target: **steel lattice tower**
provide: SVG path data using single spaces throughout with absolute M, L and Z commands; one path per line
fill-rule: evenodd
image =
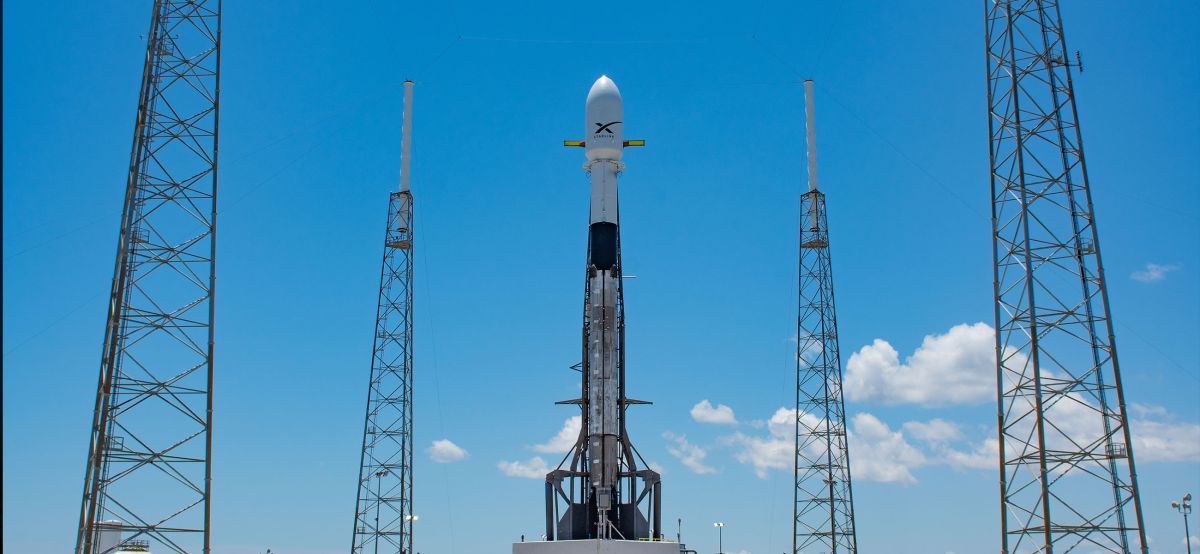
M 144 545 L 156 552 L 209 552 L 209 537 L 216 214 L 217 144 L 220 51 L 220 0 L 156 1 L 153 6 L 110 299 L 77 537 L 77 554 L 96 554 L 115 550 L 111 534 L 119 531 L 126 546 Z
M 413 387 L 413 198 L 409 188 L 412 99 L 412 82 L 406 80 L 402 140 L 401 191 L 391 193 L 386 228 L 374 343 L 358 485 L 355 522 L 351 552 L 357 554 L 376 554 L 380 552 L 405 554 L 412 553 L 413 501 Z
M 827 552 L 852 554 L 856 552 L 856 534 L 854 521 L 850 467 L 845 418 L 829 241 L 824 194 L 817 189 L 817 173 L 812 80 L 805 82 L 809 191 L 801 196 L 799 299 L 797 347 L 796 433 L 794 479 L 794 554 Z
M 1069 551 L 1084 547 L 1089 552 L 1147 552 L 1133 455 L 1098 238 L 1059 7 L 1054 0 L 985 0 L 993 234 L 1001 502 L 1003 552 L 1010 553 Z

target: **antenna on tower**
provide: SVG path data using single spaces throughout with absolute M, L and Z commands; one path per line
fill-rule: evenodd
M 814 191 L 818 190 L 816 145 L 815 130 L 814 85 L 814 80 L 804 80 L 804 86 L 806 125 L 806 136 L 807 168 L 809 191 Z
M 406 80 L 403 84 L 404 88 L 404 95 L 402 129 L 401 160 L 400 192 L 405 192 L 409 191 L 411 159 L 411 143 L 413 90 L 414 82 L 410 80 Z

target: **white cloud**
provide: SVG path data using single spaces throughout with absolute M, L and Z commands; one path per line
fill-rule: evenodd
M 1136 461 L 1141 463 L 1158 462 L 1200 462 L 1200 425 L 1195 424 L 1170 421 L 1155 421 L 1147 419 L 1131 421 L 1130 428 Z
M 676 435 L 670 432 L 664 432 L 662 436 L 666 439 L 673 442 L 673 445 L 669 444 L 666 446 L 668 453 L 677 458 L 687 467 L 697 474 L 706 474 L 715 473 L 716 469 L 703 463 L 708 454 L 706 450 L 687 441 L 686 436 L 680 435 Z
M 1146 405 L 1132 405 L 1131 410 L 1130 428 L 1134 454 L 1138 462 L 1145 463 L 1200 462 L 1200 424 L 1179 421 L 1163 407 Z M 1047 442 L 1049 449 L 1079 448 L 1073 445 L 1097 445 L 1103 440 L 1103 420 L 1094 406 L 1077 395 L 1069 394 L 1047 409 Z M 956 438 L 919 434 L 947 422 L 933 420 L 927 423 L 913 422 L 904 423 L 903 428 L 917 438 L 927 443 L 936 462 L 958 469 L 965 468 L 991 470 L 999 465 L 999 441 L 994 428 L 980 441 L 965 445 L 956 444 L 965 440 L 961 435 Z M 1016 436 L 1030 436 L 1029 424 L 1021 424 L 1009 429 Z M 1009 441 L 1009 456 L 1023 448 L 1019 441 Z
M 910 421 L 903 424 L 901 428 L 916 439 L 929 443 L 942 444 L 962 439 L 962 432 L 957 424 L 938 418 L 925 422 Z
M 902 432 L 892 430 L 872 414 L 861 413 L 854 416 L 849 434 L 853 478 L 857 480 L 881 482 L 915 483 L 911 470 L 926 464 L 927 460 L 920 450 L 908 443 Z M 780 407 L 767 423 L 768 435 L 764 437 L 748 436 L 739 432 L 724 439 L 724 443 L 740 447 L 734 456 L 740 463 L 752 466 L 757 477 L 766 479 L 772 469 L 787 473 L 794 471 L 796 411 Z M 802 414 L 803 426 L 820 431 L 824 426 L 824 422 L 810 414 Z M 815 449 L 822 446 L 814 444 Z
M 722 404 L 718 404 L 715 408 L 708 399 L 704 399 L 692 407 L 690 413 L 691 417 L 696 421 L 702 423 L 733 425 L 737 423 L 733 410 L 729 406 Z
M 498 469 L 507 476 L 534 479 L 544 479 L 550 470 L 545 460 L 536 456 L 525 461 L 501 461 L 497 463 Z
M 1137 404 L 1130 409 L 1129 429 L 1132 441 L 1132 448 L 1137 461 L 1143 463 L 1166 462 L 1200 462 L 1200 424 L 1181 422 L 1163 407 Z M 1069 393 L 1058 397 L 1045 409 L 1046 420 L 1052 424 L 1046 426 L 1046 446 L 1051 449 L 1078 449 L 1080 445 L 1096 445 L 1104 449 L 1104 420 L 1095 398 L 1077 393 Z M 1022 422 L 1010 428 L 1009 432 L 1015 437 L 1032 436 L 1033 417 L 1025 417 Z M 1006 439 L 1006 454 L 1023 449 L 1022 440 Z M 1121 444 L 1123 437 L 1119 430 L 1114 438 Z M 1021 411 L 1032 410 L 1032 406 L 1022 406 Z
M 794 463 L 795 425 L 795 410 L 780 407 L 766 424 L 769 436 L 763 437 L 748 436 L 739 432 L 723 440 L 724 444 L 737 445 L 739 449 L 734 456 L 738 462 L 753 466 L 756 476 L 764 479 L 768 477 L 770 470 L 774 469 L 792 471 Z M 814 416 L 805 415 L 812 419 L 814 424 L 819 424 Z
M 1129 410 L 1134 416 L 1143 418 L 1156 416 L 1160 417 L 1164 417 L 1168 415 L 1168 412 L 1165 407 L 1148 405 L 1137 403 L 1131 403 L 1129 406 Z
M 1148 283 L 1161 281 L 1165 279 L 1168 272 L 1178 270 L 1180 266 L 1172 264 L 1160 264 L 1148 262 L 1142 270 L 1135 271 L 1131 274 L 1131 278 L 1137 281 Z
M 451 463 L 463 460 L 468 457 L 468 452 L 451 441 L 447 439 L 440 439 L 434 441 L 426 451 L 431 460 L 438 463 Z
M 545 453 L 562 454 L 568 452 L 576 444 L 581 430 L 582 422 L 582 415 L 576 415 L 565 420 L 561 429 L 555 436 L 546 442 L 541 444 L 530 446 L 532 450 Z
M 969 450 L 961 450 L 944 445 L 935 446 L 936 461 L 956 469 L 997 470 L 999 462 L 999 441 L 993 429 L 992 435 L 969 447 Z
M 981 323 L 955 325 L 946 334 L 926 336 L 919 347 L 901 363 L 897 352 L 886 340 L 878 339 L 850 356 L 844 381 L 844 390 L 849 400 L 864 402 L 880 402 L 884 404 L 917 404 L 925 406 L 938 406 L 952 404 L 974 404 L 993 399 L 996 393 L 995 378 L 995 335 L 991 326 Z
M 941 464 L 956 469 L 975 469 L 988 470 L 997 468 L 999 456 L 998 439 L 994 428 L 978 442 L 962 445 L 967 439 L 960 425 L 938 418 L 926 422 L 912 421 L 904 423 L 901 427 L 904 432 L 927 447 L 924 455 L 930 465 Z
M 907 421 L 895 429 L 872 414 L 863 412 L 851 417 L 848 433 L 853 477 L 857 481 L 909 484 L 918 482 L 914 470 L 927 466 L 941 466 L 959 470 L 997 471 L 999 462 L 999 439 L 994 427 L 978 435 L 967 431 L 958 423 L 937 418 L 926 421 Z M 1135 454 L 1139 462 L 1150 463 L 1173 462 L 1200 463 L 1200 424 L 1178 421 L 1162 407 L 1138 405 L 1131 411 L 1142 416 L 1130 421 Z M 736 447 L 733 455 L 738 462 L 752 467 L 756 476 L 766 479 L 774 469 L 789 475 L 794 469 L 796 411 L 780 407 L 765 425 L 768 431 L 765 436 L 753 436 L 738 432 L 720 439 L 719 444 Z M 1048 418 L 1053 419 L 1055 432 L 1047 435 L 1049 449 L 1061 449 L 1072 439 L 1082 444 L 1095 444 L 1102 435 L 1102 422 L 1096 410 L 1071 394 L 1048 409 Z M 802 414 L 802 426 L 818 431 L 824 429 L 824 422 L 809 414 Z M 1011 431 L 1021 434 L 1015 426 Z
M 869 413 L 858 413 L 852 418 L 853 430 L 850 435 L 851 472 L 854 480 L 909 484 L 917 482 L 912 470 L 928 463 L 923 453 L 908 443 L 901 431 L 892 431 L 888 425 Z

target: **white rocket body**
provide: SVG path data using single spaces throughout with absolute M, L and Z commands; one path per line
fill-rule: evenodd
M 621 277 L 618 251 L 619 223 L 617 177 L 623 166 L 619 161 L 623 153 L 623 107 L 619 91 L 611 79 L 603 75 L 592 85 L 586 101 L 586 170 L 590 172 L 591 188 L 588 285 L 590 292 L 588 311 L 587 348 L 589 381 L 587 402 L 588 416 L 588 435 L 591 481 L 597 495 L 597 508 L 607 510 L 616 499 L 609 499 L 609 493 L 617 484 L 621 443 L 618 359 L 619 324 L 617 304 Z

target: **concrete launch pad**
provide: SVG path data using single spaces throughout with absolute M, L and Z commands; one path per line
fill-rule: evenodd
M 679 554 L 679 544 L 672 542 L 646 541 L 602 540 L 590 539 L 582 540 L 547 541 L 513 543 L 512 554 Z

